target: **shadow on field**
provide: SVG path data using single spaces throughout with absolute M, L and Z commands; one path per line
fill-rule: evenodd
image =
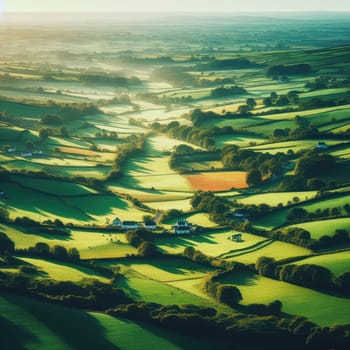
M 116 287 L 120 288 L 127 292 L 133 299 L 140 299 L 141 297 L 138 291 L 130 286 L 128 282 L 128 279 L 121 275 L 122 276 L 118 276 L 118 279 L 116 283 Z
M 256 275 L 251 273 L 240 273 L 236 275 L 235 275 L 233 279 L 229 279 L 231 280 L 229 282 L 234 284 L 238 286 L 252 286 L 257 285 L 258 279 L 259 281 L 259 276 Z
M 84 214 L 89 216 L 92 215 L 98 215 L 96 216 L 111 214 L 114 207 L 121 210 L 125 210 L 129 207 L 129 203 L 119 197 L 114 195 L 99 195 L 97 196 L 91 197 L 91 200 L 85 199 L 87 200 L 81 199 L 76 203 L 75 208 L 81 210 Z
M 22 344 L 29 342 L 34 342 L 38 339 L 32 334 L 22 327 L 19 326 L 13 322 L 4 317 L 0 316 L 0 327 L 1 331 L 0 344 L 0 349 L 5 350 L 25 350 L 28 348 Z
M 233 349 L 232 344 L 228 344 L 223 341 L 216 339 L 212 340 L 207 337 L 203 338 L 196 336 L 186 335 L 173 331 L 163 328 L 158 328 L 154 326 L 138 322 L 135 322 L 138 326 L 160 338 L 163 338 L 168 340 L 179 347 L 179 349 L 186 350 L 192 350 L 196 349 L 207 350 L 217 349 L 224 350 Z
M 22 308 L 29 313 L 49 329 L 66 344 L 73 349 L 80 350 L 94 350 L 98 349 L 109 350 L 118 350 L 120 349 L 105 338 L 105 330 L 97 320 L 86 312 L 78 310 L 38 301 L 29 298 L 5 295 L 4 298 Z M 50 344 L 47 345 L 48 349 Z
M 194 236 L 190 236 L 182 237 L 177 236 L 166 238 L 161 238 L 157 239 L 157 244 L 173 248 L 181 247 L 196 246 L 197 243 L 218 244 L 220 244 L 219 243 L 213 240 L 212 240 L 210 235 L 198 235 Z

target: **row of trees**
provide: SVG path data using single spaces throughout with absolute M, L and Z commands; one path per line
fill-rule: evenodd
M 129 158 L 143 151 L 145 143 L 145 135 L 137 135 L 130 139 L 130 143 L 122 144 L 117 146 L 114 162 L 113 168 L 107 176 L 107 180 L 118 178 L 122 175 L 122 167 Z
M 129 244 L 138 249 L 138 254 L 143 257 L 155 257 L 161 254 L 157 247 L 154 243 L 154 235 L 152 232 L 145 229 L 139 229 L 127 232 L 126 237 Z
M 217 313 L 214 308 L 191 305 L 169 305 L 165 306 L 155 303 L 148 303 L 143 302 L 126 305 L 121 305 L 107 312 L 113 316 L 119 318 L 121 317 L 136 321 L 150 322 L 159 326 L 188 335 L 199 336 L 210 343 L 223 344 L 224 347 L 235 347 L 238 340 L 247 346 L 272 348 L 281 343 L 285 349 L 336 350 L 347 349 L 347 345 L 350 340 L 350 326 L 336 326 L 321 328 L 304 317 L 283 315 L 258 316 L 253 314 L 231 313 L 233 314 Z M 269 309 L 277 309 L 280 305 L 277 300 Z
M 55 245 L 51 247 L 47 244 L 42 242 L 38 242 L 34 246 L 27 248 L 17 249 L 15 253 L 28 256 L 33 256 L 43 258 L 47 258 L 61 261 L 72 262 L 80 262 L 80 255 L 79 251 L 75 248 L 69 248 L 68 250 L 63 246 L 59 245 Z
M 134 301 L 122 290 L 113 286 L 112 284 L 104 283 L 94 279 L 83 279 L 80 283 L 76 283 L 69 281 L 56 281 L 49 279 L 33 279 L 33 277 L 24 273 L 16 274 L 2 274 L 0 281 L 0 290 L 13 292 L 36 297 L 48 301 L 72 307 L 93 310 L 103 311 L 121 304 L 128 304 Z
M 323 209 L 318 209 L 314 212 L 308 212 L 305 208 L 301 207 L 296 207 L 291 209 L 288 214 L 286 219 L 287 223 L 295 223 L 300 222 L 317 220 L 323 218 L 332 218 L 342 216 L 343 210 L 344 210 L 348 216 L 350 211 L 350 204 L 344 204 L 343 208 L 339 207 L 327 208 Z
M 285 229 L 278 229 L 270 232 L 268 235 L 270 238 L 290 243 L 311 249 L 318 249 L 325 248 L 329 247 L 333 245 L 338 245 L 348 243 L 350 239 L 349 232 L 343 229 L 338 229 L 331 235 L 324 235 L 317 239 L 312 239 L 310 232 L 301 228 L 297 227 L 289 227 Z
M 223 147 L 222 152 L 221 160 L 224 166 L 224 167 L 239 170 L 244 170 L 248 172 L 247 181 L 249 185 L 254 186 L 258 185 L 261 182 L 262 178 L 266 178 L 280 176 L 283 170 L 282 165 L 284 163 L 288 160 L 288 156 L 284 154 L 280 153 L 273 155 L 266 153 L 256 152 L 252 150 L 240 149 L 234 145 L 228 145 Z
M 350 296 L 350 272 L 346 272 L 338 276 L 334 276 L 330 270 L 322 266 L 310 264 L 282 264 L 278 262 L 273 258 L 267 257 L 259 257 L 255 265 L 255 270 L 261 275 L 290 283 L 296 284 L 308 288 L 329 292 L 338 291 Z

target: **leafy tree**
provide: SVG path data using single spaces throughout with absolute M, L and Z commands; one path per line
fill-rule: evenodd
M 40 128 L 39 133 L 40 138 L 43 140 L 47 139 L 51 134 L 52 136 L 52 130 L 49 128 L 47 128 L 43 127 L 45 128 Z
M 248 170 L 246 177 L 246 181 L 249 187 L 254 187 L 260 185 L 262 181 L 262 177 L 261 172 L 257 169 L 253 169 L 249 171 Z
M 138 252 L 141 256 L 148 257 L 154 257 L 158 255 L 159 253 L 157 246 L 154 243 L 145 241 L 141 243 L 141 244 L 138 248 Z
M 241 104 L 238 108 L 238 111 L 237 111 L 239 114 L 244 116 L 245 115 L 249 115 L 249 112 L 251 109 L 248 105 L 244 104 L 242 106 Z
M 216 297 L 219 302 L 223 303 L 232 307 L 235 307 L 242 300 L 242 296 L 240 291 L 236 286 L 225 284 L 220 284 L 216 289 Z
M 38 242 L 34 247 L 34 249 L 35 253 L 39 255 L 44 257 L 48 257 L 50 254 L 50 248 L 48 244 L 42 242 Z
M 299 221 L 305 219 L 308 215 L 308 213 L 306 209 L 300 207 L 296 207 L 296 208 L 291 209 L 288 214 L 286 220 L 289 221 Z
M 64 138 L 68 138 L 69 136 L 69 132 L 66 127 L 62 126 L 60 129 L 60 135 Z
M 68 255 L 67 251 L 65 247 L 59 245 L 55 245 L 52 249 L 52 251 L 51 251 L 53 255 L 56 259 L 66 261 L 68 257 Z
M 254 98 L 247 98 L 246 102 L 246 106 L 247 104 L 251 110 L 252 109 L 256 106 L 256 102 Z
M 302 175 L 308 178 L 316 177 L 318 175 L 328 171 L 334 167 L 336 163 L 336 159 L 332 156 L 328 154 L 319 154 L 314 152 L 310 152 L 302 157 L 297 161 L 295 172 L 296 175 Z
M 68 257 L 70 261 L 76 262 L 80 261 L 80 255 L 79 251 L 75 248 L 73 247 L 68 250 Z
M 10 253 L 14 252 L 15 246 L 14 242 L 4 233 L 0 232 L 0 254 L 9 253 Z
M 32 141 L 27 141 L 25 147 L 27 151 L 31 152 L 35 149 L 35 145 L 34 144 Z
M 9 217 L 10 215 L 8 210 L 4 208 L 0 208 L 0 221 L 5 221 L 5 222 L 9 220 Z

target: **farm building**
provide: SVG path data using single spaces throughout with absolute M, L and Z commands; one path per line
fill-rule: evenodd
M 229 239 L 235 242 L 240 242 L 244 241 L 242 239 L 242 234 L 240 233 L 236 233 L 238 234 L 234 234 L 229 237 Z
M 233 219 L 238 221 L 240 222 L 244 222 L 249 221 L 250 215 L 246 210 L 242 209 L 237 209 L 230 213 L 230 215 Z
M 177 234 L 190 234 L 192 230 L 192 225 L 185 220 L 183 221 L 178 221 L 176 225 L 173 226 L 174 233 Z
M 121 223 L 121 227 L 124 229 L 135 229 L 139 228 L 139 224 L 137 222 L 133 221 L 124 221 Z
M 157 227 L 157 226 L 155 222 L 153 221 L 145 221 L 143 224 L 144 228 L 146 229 L 150 229 L 150 230 L 158 228 Z
M 122 223 L 122 221 L 117 217 L 113 220 L 112 225 L 116 227 L 121 227 Z
M 326 150 L 328 149 L 328 145 L 324 142 L 323 141 L 319 141 L 316 146 L 316 149 L 319 150 Z

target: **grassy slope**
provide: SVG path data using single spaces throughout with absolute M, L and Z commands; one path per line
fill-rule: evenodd
M 241 274 L 237 276 L 225 279 L 225 282 L 229 282 L 238 286 L 241 291 L 243 298 L 243 304 L 258 303 L 268 303 L 277 299 L 281 301 L 283 305 L 283 311 L 288 313 L 306 316 L 311 320 L 321 325 L 346 324 L 350 324 L 350 316 L 348 311 L 350 306 L 350 299 L 332 296 L 320 293 L 312 290 L 287 283 L 252 274 Z
M 339 275 L 345 272 L 350 272 L 350 267 L 349 263 L 350 259 L 350 251 L 346 251 L 340 252 L 330 254 L 326 254 L 314 257 L 307 258 L 299 261 L 294 264 L 300 265 L 303 264 L 313 264 L 325 267 L 332 271 L 334 275 Z
M 339 218 L 337 219 L 323 220 L 311 222 L 289 225 L 292 227 L 300 227 L 310 232 L 312 238 L 317 239 L 325 235 L 333 235 L 337 229 L 341 229 L 350 230 L 350 218 Z
M 151 326 L 114 318 L 107 315 L 86 312 L 55 305 L 25 297 L 5 295 L 0 295 L 0 323 L 3 331 L 0 341 L 1 350 L 21 350 L 25 349 L 32 350 L 70 350 L 77 349 L 92 350 L 99 349 L 108 350 L 129 349 L 142 350 L 165 349 L 174 350 L 200 348 L 211 349 L 213 344 L 207 344 L 203 341 L 169 331 L 161 330 Z

